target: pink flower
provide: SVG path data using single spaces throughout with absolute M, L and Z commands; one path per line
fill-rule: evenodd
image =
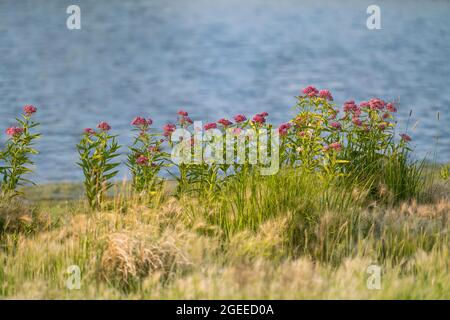
M 134 126 L 140 127 L 141 126 L 150 126 L 153 122 L 153 120 L 149 118 L 148 120 L 144 118 L 138 116 L 133 120 L 131 124 Z
M 374 110 L 382 110 L 384 107 L 386 103 L 382 100 L 377 98 L 374 98 L 370 100 L 369 103 L 370 108 Z
M 319 92 L 319 96 L 324 99 L 331 101 L 333 101 L 333 98 L 329 90 L 320 90 Z
M 221 119 L 220 119 L 216 122 L 218 123 L 224 126 L 224 127 L 228 127 L 228 126 L 232 125 L 232 122 L 227 119 L 223 118 Z
M 204 129 L 207 130 L 213 129 L 217 128 L 217 124 L 215 123 L 208 123 L 204 125 Z
M 84 133 L 85 133 L 89 135 L 95 134 L 95 130 L 94 130 L 91 128 L 86 128 L 84 129 Z
M 383 119 L 386 119 L 390 117 L 390 114 L 388 113 L 384 113 L 382 116 Z
M 267 117 L 269 114 L 267 112 L 263 112 L 258 115 L 261 115 L 263 117 Z
M 344 107 L 343 108 L 345 112 L 356 111 L 358 110 L 358 106 L 355 104 L 354 100 L 350 100 L 344 103 Z
M 361 102 L 359 106 L 361 107 L 359 108 L 366 108 L 370 107 L 370 104 L 368 102 L 364 101 L 362 102 Z
M 172 124 L 168 123 L 170 124 L 166 124 L 163 128 L 163 132 L 164 131 L 163 135 L 167 137 L 171 135 L 176 128 L 176 125 Z
M 103 131 L 108 131 L 112 128 L 111 127 L 108 123 L 103 121 L 104 122 L 101 122 L 96 126 Z
M 183 110 L 179 110 L 178 113 L 178 115 L 186 117 L 188 116 L 188 113 L 187 112 Z
M 335 129 L 341 129 L 342 127 L 340 123 L 338 122 L 333 122 L 329 125 Z
M 362 121 L 357 117 L 354 117 L 352 120 L 353 124 L 357 125 L 355 126 L 360 126 L 362 125 Z
M 150 160 L 146 157 L 142 155 L 141 155 L 136 159 L 136 163 L 139 165 L 147 165 L 149 161 Z
M 24 108 L 24 113 L 28 116 L 30 116 L 37 111 L 37 108 L 31 105 L 25 105 Z
M 304 94 L 309 97 L 315 97 L 319 92 L 316 88 L 312 86 L 309 86 L 307 87 L 302 90 L 303 94 Z
M 342 144 L 338 142 L 335 142 L 329 145 L 331 146 L 328 146 L 338 152 L 341 151 L 342 147 Z
M 266 121 L 265 117 L 261 114 L 256 114 L 253 118 L 252 120 L 256 123 L 261 124 L 265 123 Z
M 9 127 L 11 128 L 6 129 L 6 131 L 5 131 L 7 135 L 15 137 L 16 136 L 18 136 L 22 134 L 24 130 L 22 129 L 24 128 L 13 127 Z
M 245 121 L 248 119 L 244 116 L 246 115 L 239 114 L 234 116 L 234 120 L 238 123 L 240 123 Z
M 288 134 L 288 130 L 291 128 L 291 124 L 289 123 L 283 123 L 283 125 L 282 123 L 278 129 L 280 135 L 282 136 L 286 136 Z
M 412 139 L 408 134 L 404 133 L 399 135 L 401 136 L 401 137 L 403 141 L 408 142 L 410 142 Z
M 188 125 L 193 123 L 192 119 L 190 117 L 186 116 L 182 116 L 179 120 L 179 123 L 182 125 Z
M 396 112 L 397 110 L 394 105 L 393 103 L 389 103 L 386 105 L 386 109 L 390 112 Z

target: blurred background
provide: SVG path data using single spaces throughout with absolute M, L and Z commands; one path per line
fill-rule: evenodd
M 0 0 L 0 147 L 6 138 L 4 131 L 26 103 L 39 107 L 37 116 L 43 135 L 38 147 L 42 153 L 35 157 L 37 169 L 34 179 L 43 182 L 80 180 L 82 171 L 76 166 L 77 155 L 75 146 L 84 127 L 96 127 L 99 121 L 108 121 L 124 145 L 131 141 L 130 122 L 137 115 L 153 118 L 155 126 L 160 128 L 167 122 L 176 120 L 176 112 L 182 108 L 188 111 L 194 120 L 211 121 L 241 113 L 249 115 L 263 111 L 269 112 L 271 122 L 277 124 L 289 120 L 294 113 L 292 109 L 300 89 L 310 84 L 331 90 L 338 105 L 352 98 L 358 102 L 373 97 L 400 101 L 399 124 L 401 132 L 408 130 L 419 157 L 427 156 L 442 162 L 450 162 L 450 2 L 425 0 L 371 1 L 229 0 L 77 0 L 34 0 Z M 367 7 L 375 3 L 381 7 L 381 30 L 370 30 L 366 27 Z M 73 3 L 81 8 L 81 30 L 68 30 L 66 8 Z

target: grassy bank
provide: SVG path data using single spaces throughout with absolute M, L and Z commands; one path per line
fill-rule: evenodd
M 74 298 L 217 299 L 295 299 L 330 298 L 437 299 L 450 298 L 449 216 L 450 212 L 449 183 L 442 179 L 428 185 L 423 182 L 421 193 L 414 199 L 394 201 L 389 188 L 365 189 L 334 184 L 294 171 L 284 171 L 277 175 L 268 177 L 254 176 L 209 195 L 187 194 L 178 198 L 173 195 L 173 184 L 145 199 L 131 192 L 126 184 L 118 185 L 101 210 L 92 211 L 81 197 L 83 189 L 79 185 L 68 184 L 33 187 L 26 190 L 26 200 L 1 205 L 2 227 L 0 258 L 0 297 L 5 298 Z M 81 289 L 67 289 L 67 268 L 72 265 L 80 266 L 81 273 Z M 367 269 L 371 265 L 381 266 L 381 290 L 371 290 L 366 286 L 369 276 Z

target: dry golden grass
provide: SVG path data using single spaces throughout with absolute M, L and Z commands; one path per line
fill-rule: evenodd
M 29 206 L 11 207 L 5 217 L 16 224 L 30 225 L 34 228 L 7 227 L 0 238 L 0 294 L 1 298 L 52 299 L 317 299 L 414 299 L 450 299 L 450 283 L 449 230 L 450 201 L 444 195 L 429 204 L 409 201 L 394 206 L 375 204 L 342 212 L 326 211 L 300 219 L 295 216 L 304 212 L 296 209 L 295 202 L 289 202 L 285 210 L 260 222 L 255 230 L 246 228 L 227 235 L 220 226 L 211 222 L 212 211 L 199 207 L 202 202 L 197 199 L 184 198 L 180 200 L 166 195 L 145 206 L 138 198 L 113 199 L 101 212 L 89 212 L 81 201 L 41 203 L 39 210 L 31 210 Z M 367 286 L 367 266 L 377 263 L 382 269 L 382 290 L 369 290 Z M 81 270 L 81 290 L 70 290 L 66 284 L 68 278 L 67 267 L 77 265 Z M 353 191 L 352 197 L 361 198 L 362 191 Z
M 116 233 L 110 235 L 101 259 L 101 268 L 103 277 L 110 283 L 116 283 L 126 286 L 130 286 L 144 278 L 157 273 L 163 277 L 167 278 L 181 269 L 188 266 L 189 262 L 183 254 L 172 242 L 168 241 L 153 243 L 147 240 L 145 234 Z

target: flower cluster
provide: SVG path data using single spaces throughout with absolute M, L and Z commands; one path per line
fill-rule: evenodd
M 192 119 L 190 118 L 188 112 L 187 112 L 183 110 L 179 110 L 178 113 L 178 123 L 182 128 L 186 128 L 187 127 L 193 123 Z M 175 128 L 174 126 L 174 129 L 167 134 L 169 135 Z
M 400 134 L 401 144 L 397 145 L 394 138 L 394 115 L 397 109 L 393 102 L 388 103 L 377 97 L 357 104 L 354 100 L 349 100 L 344 103 L 341 110 L 331 103 L 334 99 L 328 90 L 319 90 L 312 86 L 307 86 L 298 98 L 299 113 L 293 120 L 295 134 L 291 139 L 292 149 L 297 151 L 298 157 L 290 157 L 290 163 L 300 163 L 311 171 L 322 166 L 326 172 L 333 172 L 337 170 L 348 171 L 345 167 L 357 163 L 364 163 L 399 153 L 403 147 L 409 148 L 407 144 L 413 139 L 406 133 Z M 342 110 L 342 117 L 338 117 Z M 329 154 L 330 150 L 334 154 Z
M 21 135 L 24 131 L 24 129 L 19 127 L 9 127 L 11 128 L 7 128 L 5 132 L 8 136 L 16 137 Z
M 204 130 L 216 129 L 217 128 L 217 124 L 214 122 L 210 122 L 212 123 L 208 123 L 204 125 Z
M 106 122 L 102 121 L 104 122 L 100 122 L 97 126 L 97 128 L 98 128 L 103 131 L 106 132 L 110 130 L 111 130 L 111 126 Z
M 176 125 L 174 124 L 169 123 L 167 124 L 163 127 L 163 132 L 164 130 L 163 135 L 166 137 L 170 137 L 172 133 L 176 130 Z
M 263 112 L 255 115 L 254 116 L 252 119 L 252 120 L 254 124 L 262 125 L 262 124 L 266 123 L 266 118 L 268 115 L 268 113 L 267 112 Z
M 223 118 L 220 119 L 216 122 L 219 124 L 220 124 L 225 128 L 226 128 L 232 125 L 233 124 L 230 120 Z
M 138 116 L 131 122 L 131 126 L 132 125 L 136 127 L 144 129 L 145 128 L 152 125 L 153 124 L 153 120 L 149 118 L 147 119 Z
M 278 131 L 280 135 L 280 136 L 284 137 L 287 136 L 289 129 L 293 126 L 289 123 L 284 123 L 279 126 Z
M 246 116 L 242 114 L 239 114 L 234 116 L 234 120 L 238 123 L 241 123 L 246 121 L 247 120 Z
M 27 116 L 31 116 L 33 114 L 37 112 L 37 108 L 31 105 L 27 105 L 25 106 L 24 107 L 24 112 Z

